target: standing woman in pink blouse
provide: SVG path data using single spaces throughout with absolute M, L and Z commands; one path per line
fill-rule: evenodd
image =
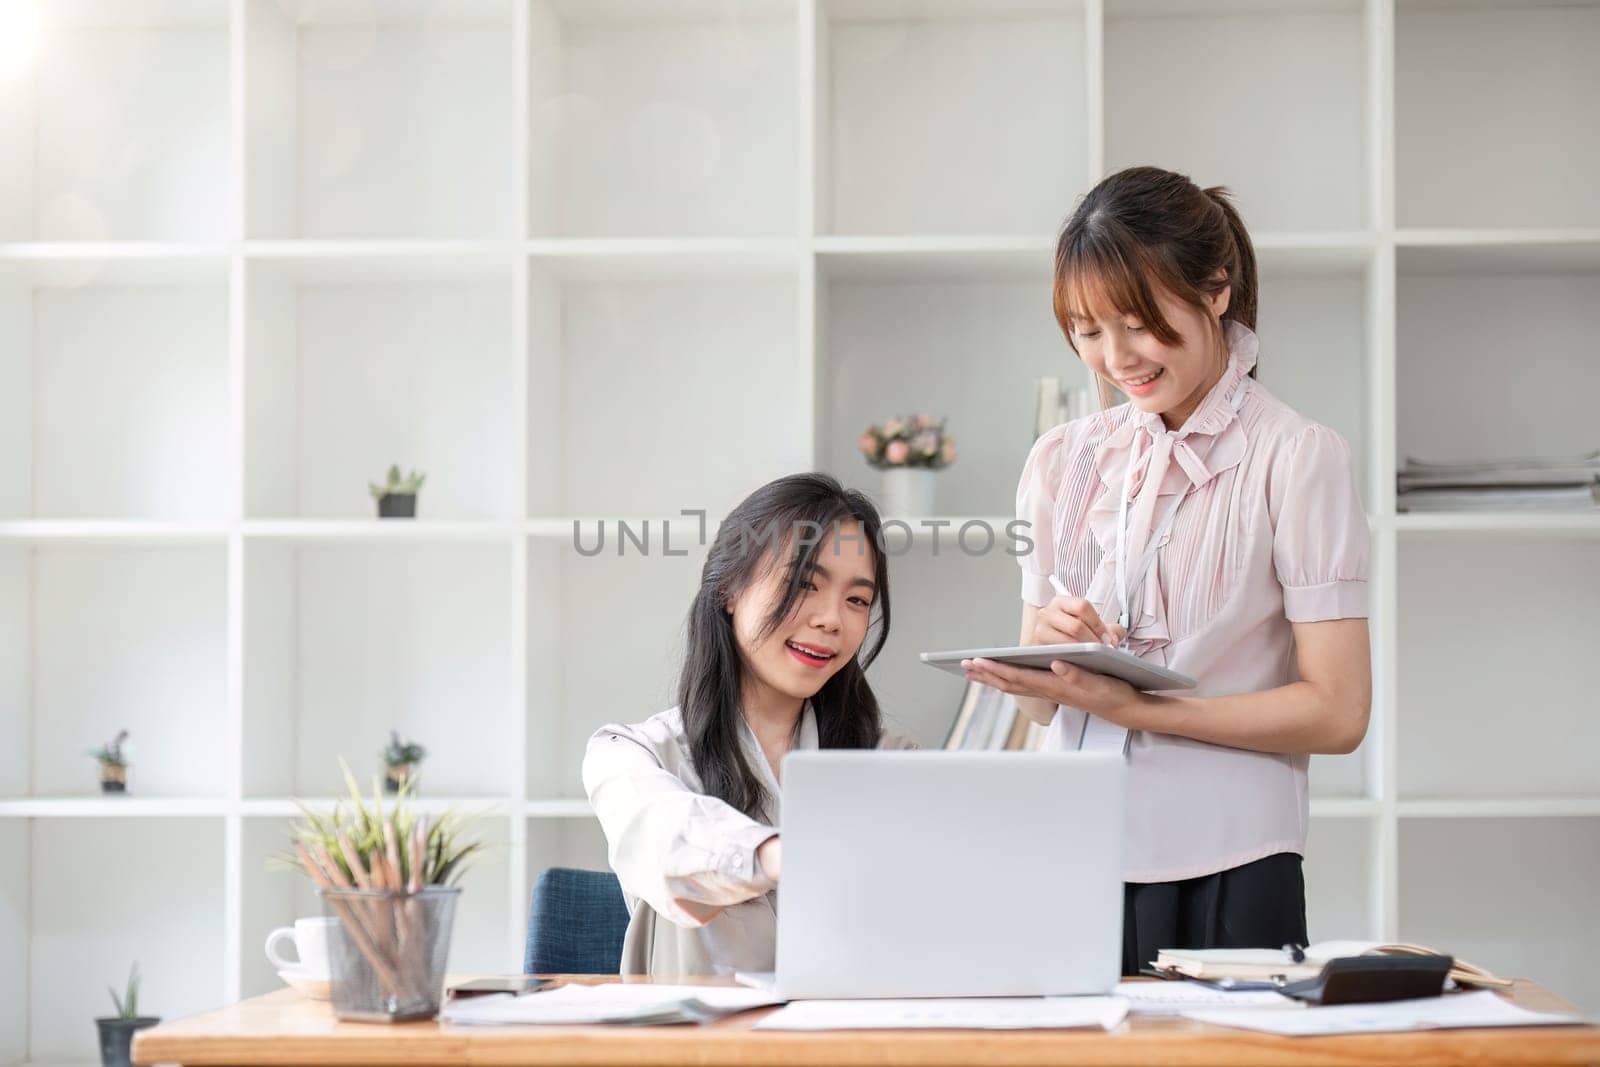
M 1052 428 L 1031 449 L 1017 489 L 1018 516 L 1031 523 L 1034 549 L 1022 558 L 1022 643 L 1104 641 L 1197 679 L 1191 694 L 1153 695 L 1057 661 L 1049 672 L 969 660 L 967 676 L 1016 694 L 1026 715 L 1050 726 L 1046 747 L 1074 747 L 1087 713 L 1129 729 L 1123 971 L 1133 975 L 1164 947 L 1275 947 L 1307 940 L 1302 865 L 1309 813 L 1308 756 L 1354 751 L 1367 729 L 1371 689 L 1367 611 L 1368 533 L 1345 440 L 1278 400 L 1255 380 L 1257 281 L 1252 243 L 1224 188 L 1202 190 L 1181 174 L 1140 166 L 1106 178 L 1084 198 L 1060 234 L 1055 264 L 1054 311 L 1071 347 L 1099 380 L 1103 411 Z M 1130 401 L 1109 407 L 1113 385 Z

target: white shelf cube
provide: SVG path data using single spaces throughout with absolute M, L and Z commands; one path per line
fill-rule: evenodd
M 391 463 L 428 476 L 416 505 L 419 518 L 457 520 L 507 519 L 514 514 L 515 361 L 511 349 L 513 290 L 506 258 L 470 252 L 442 255 L 359 253 L 354 254 L 263 256 L 249 261 L 246 429 L 246 512 L 269 518 L 370 519 L 377 515 L 368 483 L 381 483 Z
M 226 514 L 230 477 L 227 428 L 228 402 L 228 298 L 224 260 L 205 257 L 122 259 L 93 256 L 0 261 L 0 446 L 0 518 L 216 521 Z
M 1257 378 L 1278 398 L 1306 416 L 1337 431 L 1350 446 L 1353 471 L 1365 505 L 1370 513 L 1378 492 L 1371 479 L 1370 346 L 1367 327 L 1374 288 L 1368 261 L 1341 262 L 1337 259 L 1309 260 L 1269 248 L 1258 251 L 1259 299 Z
M 31 949 L 26 975 L 31 1060 L 50 1063 L 93 1062 L 98 1048 L 93 1019 L 115 1013 L 105 987 L 122 989 L 135 961 L 143 978 L 139 1002 L 141 1013 L 172 1019 L 224 1006 L 222 964 L 225 930 L 222 887 L 226 873 L 221 819 L 130 820 L 92 819 L 33 823 L 23 833 L 31 856 L 31 906 L 27 932 Z
M 54 3 L 43 0 L 11 0 L 0 28 L 7 41 L 0 59 L 0 133 L 8 147 L 0 167 L 0 241 L 217 240 L 231 232 L 228 3 L 224 0 L 98 0 Z
M 509 552 L 505 545 L 286 545 L 251 543 L 245 561 L 244 794 L 253 797 L 333 796 L 345 791 L 339 760 L 344 759 L 364 787 L 383 772 L 379 756 L 392 729 L 428 748 L 419 783 L 424 794 L 497 797 L 509 795 L 514 755 L 499 741 L 511 733 Z
M 1397 460 L 1469 461 L 1486 457 L 1574 456 L 1594 450 L 1592 397 L 1600 387 L 1600 361 L 1573 356 L 1589 349 L 1600 324 L 1600 242 L 1579 244 L 1403 248 L 1398 253 L 1396 385 Z M 1461 419 L 1460 412 L 1484 412 L 1483 417 Z M 1539 383 L 1538 389 L 1519 388 L 1520 383 Z
M 1320 4 L 1151 3 L 1147 0 L 1107 0 L 1105 7 L 1106 172 L 1146 163 L 1187 173 L 1200 186 L 1226 185 L 1237 195 L 1240 212 L 1253 232 L 1276 230 L 1361 230 L 1370 225 L 1365 89 L 1367 57 L 1362 4 L 1352 1 Z
M 513 0 L 476 0 L 455 4 L 358 0 L 245 0 L 246 234 L 268 238 L 513 238 L 516 167 L 513 160 Z
M 11 546 L 0 552 L 0 618 L 8 639 L 0 682 L 7 706 L 5 756 L 0 762 L 0 795 L 15 797 L 93 796 L 99 793 L 97 765 L 86 753 L 126 729 L 130 732 L 128 792 L 132 797 L 220 798 L 226 790 L 228 763 L 225 738 L 226 628 L 225 555 L 215 547 Z
M 529 74 L 529 221 L 533 235 L 584 237 L 678 237 L 793 235 L 796 226 L 799 107 L 796 4 L 783 0 L 733 4 L 571 0 L 533 0 L 530 7 Z
M 991 3 L 890 0 L 820 0 L 816 73 L 818 232 L 836 234 L 1049 234 L 1062 222 L 1073 201 L 1092 184 L 1085 11 L 1075 0 Z
M 602 552 L 582 555 L 570 540 L 531 543 L 528 564 L 528 796 L 537 799 L 584 797 L 581 767 L 589 735 L 608 722 L 636 723 L 676 704 L 676 684 L 683 653 L 684 624 L 705 557 L 697 519 L 673 516 L 665 528 L 659 519 L 650 519 L 648 553 L 607 520 Z M 578 542 L 586 554 L 602 546 L 599 522 L 583 522 Z M 633 538 L 644 537 L 643 522 L 630 524 Z M 706 538 L 714 537 L 717 519 L 708 519 Z
M 1591 541 L 1558 540 L 1539 544 L 1500 538 L 1446 539 L 1410 535 L 1400 545 L 1399 629 L 1399 788 L 1401 797 L 1594 797 L 1600 790 L 1592 754 L 1600 749 L 1600 724 L 1588 713 L 1595 701 L 1582 666 L 1592 657 L 1594 620 L 1600 616 L 1600 546 Z
M 817 284 L 818 320 L 817 398 L 819 465 L 847 483 L 881 499 L 883 473 L 868 467 L 856 444 L 863 430 L 892 416 L 923 412 L 946 418 L 958 452 L 955 463 L 937 473 L 936 507 L 949 514 L 1007 514 L 1013 512 L 1018 477 L 1031 446 L 1038 378 L 1057 377 L 1066 386 L 1086 386 L 1089 374 L 1066 345 L 1050 313 L 1049 252 L 1042 250 L 988 255 L 940 254 L 824 255 Z
M 1600 190 L 1587 176 L 1600 159 L 1600 126 L 1593 121 L 1594 101 L 1600 97 L 1600 72 L 1592 62 L 1592 43 L 1600 32 L 1600 4 L 1541 4 L 1506 2 L 1447 4 L 1402 0 L 1396 9 L 1394 49 L 1394 125 L 1396 152 L 1396 212 L 1399 225 L 1433 227 L 1600 226 Z M 1513 61 L 1516 76 L 1500 76 Z
M 809 380 L 806 357 L 797 350 L 796 274 L 790 261 L 739 253 L 698 266 L 655 257 L 536 258 L 529 275 L 528 501 L 531 515 L 677 516 L 681 509 L 703 508 L 718 518 L 758 484 L 809 464 L 805 414 L 793 402 L 772 406 L 755 398 L 791 396 Z

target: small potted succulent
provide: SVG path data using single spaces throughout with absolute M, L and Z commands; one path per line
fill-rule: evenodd
M 379 518 L 414 518 L 416 514 L 417 495 L 425 481 L 426 475 L 413 470 L 404 476 L 397 464 L 389 467 L 384 484 L 368 483 L 372 497 L 378 502 Z
M 138 996 L 141 981 L 137 961 L 131 968 L 124 994 L 120 996 L 114 988 L 107 987 L 117 1014 L 113 1016 L 97 1018 L 102 1067 L 131 1067 L 131 1048 L 135 1032 L 158 1025 L 160 1018 L 138 1015 Z
M 88 754 L 99 761 L 100 781 L 102 792 L 108 794 L 122 794 L 126 792 L 127 784 L 127 761 L 124 746 L 130 733 L 124 728 L 110 742 L 95 748 L 88 750 Z
M 888 516 L 914 516 L 931 514 L 934 509 L 934 473 L 956 461 L 956 448 L 943 419 L 922 413 L 893 417 L 881 424 L 868 427 L 858 439 L 858 446 L 870 466 L 884 471 L 883 508 Z
M 396 794 L 413 783 L 416 767 L 426 756 L 426 748 L 413 740 L 402 741 L 396 730 L 391 730 L 389 741 L 381 755 L 386 769 L 385 788 L 388 793 Z

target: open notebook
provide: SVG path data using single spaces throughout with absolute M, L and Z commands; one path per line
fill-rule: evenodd
M 1279 949 L 1247 949 L 1161 950 L 1154 964 L 1155 968 L 1187 977 L 1205 979 L 1233 978 L 1244 980 L 1281 976 L 1291 981 L 1318 976 L 1327 961 L 1336 958 L 1374 954 L 1443 955 L 1435 950 L 1407 943 L 1386 943 L 1343 940 L 1320 942 L 1304 948 L 1304 962 L 1295 962 L 1287 951 Z M 1513 983 L 1475 965 L 1456 959 L 1449 975 L 1457 984 L 1495 988 L 1509 988 Z

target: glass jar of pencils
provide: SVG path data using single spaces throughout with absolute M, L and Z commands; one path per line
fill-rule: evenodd
M 329 939 L 331 1001 L 340 1020 L 394 1022 L 433 1018 L 441 1004 L 454 913 L 460 888 L 429 886 L 413 891 L 390 891 L 326 888 L 319 890 L 326 915 L 339 920 Z

